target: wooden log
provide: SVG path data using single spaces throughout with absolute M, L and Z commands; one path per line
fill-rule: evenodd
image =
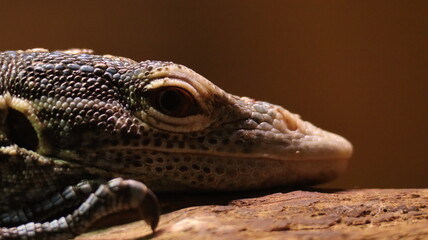
M 238 194 L 226 193 L 167 195 L 161 196 L 163 207 L 172 211 L 162 215 L 159 226 L 154 234 L 143 221 L 108 228 L 79 236 L 77 240 L 90 239 L 144 239 L 148 238 L 157 240 L 176 239 L 326 239 L 428 239 L 428 189 L 362 189 L 358 190 L 330 191 L 321 190 L 297 191 L 271 194 L 249 198 Z M 186 205 L 201 205 L 188 207 L 173 211 Z

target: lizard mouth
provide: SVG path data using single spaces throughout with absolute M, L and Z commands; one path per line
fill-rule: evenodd
M 182 154 L 191 155 L 210 156 L 215 158 L 248 159 L 263 159 L 275 161 L 302 161 L 330 159 L 345 160 L 349 159 L 352 154 L 352 144 L 347 140 L 339 135 L 316 128 L 311 123 L 305 122 L 314 128 L 310 134 L 306 134 L 298 133 L 291 135 L 278 136 L 274 139 L 264 136 L 271 132 L 260 130 L 249 130 L 239 129 L 239 135 L 245 135 L 244 141 L 232 143 L 230 147 L 218 146 L 206 147 L 206 145 L 198 146 L 196 144 L 188 144 L 192 147 L 180 148 L 166 148 L 163 144 L 160 146 L 147 146 L 143 148 L 140 146 L 105 146 L 101 151 L 123 152 L 130 151 L 134 152 L 138 151 L 151 152 L 162 152 L 168 154 Z M 251 142 L 245 142 L 250 136 L 261 136 L 257 140 L 251 139 Z M 243 136 L 240 136 L 241 141 Z

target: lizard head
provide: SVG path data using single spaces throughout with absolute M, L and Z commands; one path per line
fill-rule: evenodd
M 40 154 L 78 164 L 107 171 L 113 176 L 120 176 L 143 181 L 153 189 L 164 190 L 194 189 L 233 190 L 285 185 L 304 185 L 324 182 L 333 179 L 344 170 L 352 152 L 352 146 L 346 139 L 317 127 L 279 106 L 245 97 L 239 97 L 227 93 L 200 75 L 186 67 L 168 62 L 147 61 L 138 63 L 126 58 L 55 52 L 32 54 L 33 58 L 27 57 L 31 64 L 18 73 L 18 78 L 32 86 L 28 96 L 17 96 L 18 89 L 11 89 L 12 97 L 7 97 L 8 105 L 27 116 L 36 132 L 37 140 L 21 143 Z M 11 118 L 11 126 L 16 121 Z
M 152 171 L 157 172 L 163 177 L 158 181 L 167 188 L 172 182 L 181 184 L 187 187 L 221 189 L 236 189 L 255 188 L 266 186 L 309 184 L 324 182 L 333 179 L 344 170 L 352 152 L 352 145 L 341 136 L 325 131 L 301 119 L 299 115 L 291 113 L 280 106 L 244 97 L 240 97 L 227 93 L 197 73 L 183 66 L 165 62 L 143 62 L 148 65 L 135 72 L 136 78 L 142 80 L 133 97 L 136 107 L 134 115 L 152 130 L 148 139 L 152 139 L 146 148 L 155 151 L 150 162 Z

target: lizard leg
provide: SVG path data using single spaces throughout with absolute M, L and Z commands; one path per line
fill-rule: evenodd
M 0 214 L 0 226 L 6 227 L 19 225 L 34 221 L 39 222 L 54 218 L 64 212 L 73 208 L 77 208 L 93 191 L 92 189 L 96 189 L 102 182 L 91 181 L 82 181 L 78 184 L 74 186 L 68 186 L 61 192 L 57 192 L 50 197 L 41 201 L 22 208 L 13 210 L 6 213 Z
M 85 180 L 78 185 L 65 189 L 61 194 L 53 196 L 50 200 L 66 203 L 64 206 L 85 195 L 87 196 L 80 205 L 69 213 L 63 216 L 43 222 L 30 222 L 13 227 L 0 227 L 0 240 L 9 239 L 68 239 L 78 235 L 83 232 L 97 220 L 110 214 L 127 210 L 135 209 L 139 211 L 142 217 L 151 227 L 153 231 L 158 224 L 160 212 L 158 202 L 153 192 L 140 182 L 132 180 L 124 180 L 120 178 L 115 178 L 104 184 L 94 185 Z M 57 203 L 53 202 L 49 205 L 38 204 L 46 207 L 42 210 L 34 210 L 34 214 L 38 211 L 49 211 L 57 207 Z M 3 222 L 7 222 L 7 215 L 14 217 L 12 212 L 4 215 Z M 24 210 L 14 211 L 24 213 Z M 19 214 L 15 214 L 15 217 L 19 218 Z M 60 207 L 65 211 L 66 207 Z

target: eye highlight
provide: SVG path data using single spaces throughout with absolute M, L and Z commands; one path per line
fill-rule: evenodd
M 147 99 L 150 105 L 158 111 L 166 115 L 174 117 L 185 117 L 191 115 L 195 113 L 196 105 L 195 99 L 189 92 L 182 88 L 173 86 L 167 86 L 154 89 L 151 89 L 146 92 Z

